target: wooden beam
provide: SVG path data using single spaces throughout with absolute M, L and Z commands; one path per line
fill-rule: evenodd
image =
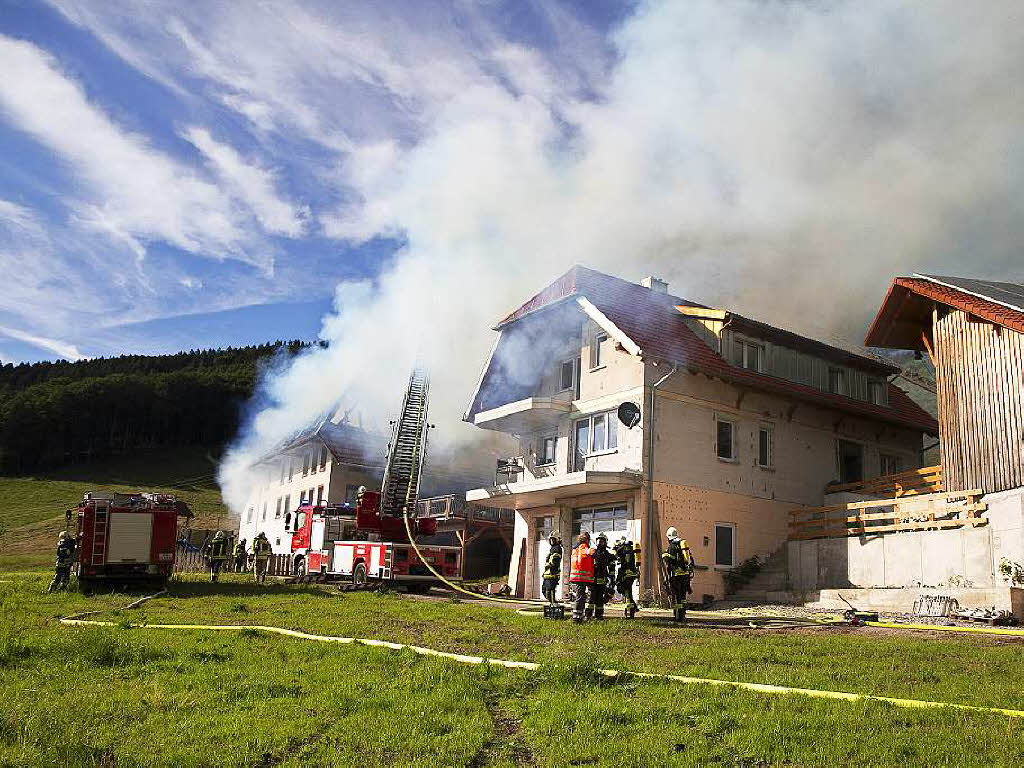
M 933 366 L 936 366 L 936 358 L 932 343 L 928 336 L 927 330 L 923 329 L 921 331 L 921 339 L 925 349 Z

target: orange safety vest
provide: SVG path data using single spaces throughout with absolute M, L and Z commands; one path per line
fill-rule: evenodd
M 589 547 L 585 544 L 580 544 L 573 550 L 571 562 L 571 568 L 569 581 L 572 583 L 594 583 L 594 549 Z

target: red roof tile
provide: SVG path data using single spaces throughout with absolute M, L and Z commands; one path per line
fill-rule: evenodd
M 734 366 L 699 338 L 674 307 L 679 304 L 700 305 L 577 265 L 498 324 L 499 328 L 542 308 L 573 296 L 583 295 L 641 348 L 645 358 L 679 364 L 691 371 L 721 378 L 734 384 L 791 397 L 872 418 L 937 434 L 938 423 L 895 385 L 889 384 L 889 406 L 882 406 L 822 391 L 816 388 Z M 867 358 L 859 358 L 864 367 L 876 370 L 885 366 Z M 835 349 L 836 353 L 848 358 L 859 357 L 844 350 Z

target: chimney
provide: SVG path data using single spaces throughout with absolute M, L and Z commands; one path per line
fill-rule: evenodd
M 641 286 L 660 293 L 667 294 L 668 292 L 668 283 L 654 276 L 647 276 L 641 280 Z

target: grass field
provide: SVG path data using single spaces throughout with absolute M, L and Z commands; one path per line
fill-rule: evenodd
M 877 630 L 726 631 L 613 620 L 581 627 L 524 616 L 504 608 L 367 593 L 341 594 L 312 586 L 254 585 L 238 580 L 212 585 L 194 579 L 172 584 L 172 594 L 132 611 L 115 611 L 131 599 L 122 594 L 44 596 L 45 572 L 0 573 L 0 764 L 5 765 L 553 765 L 1020 765 L 1024 758 L 1024 722 L 996 714 L 899 708 L 875 701 L 843 702 L 596 675 L 600 666 L 1024 709 L 1024 645 L 995 639 L 884 634 Z M 267 624 L 325 634 L 369 637 L 542 663 L 538 672 L 469 666 L 382 649 L 324 644 L 251 632 L 225 633 L 126 628 L 126 622 Z M 122 625 L 109 628 L 62 628 L 55 617 L 85 610 L 110 610 L 101 616 Z
M 77 504 L 87 491 L 136 492 L 140 490 L 172 493 L 189 503 L 196 515 L 193 527 L 200 528 L 225 526 L 234 527 L 230 514 L 223 502 L 214 478 L 215 464 L 202 450 L 192 451 L 150 449 L 106 461 L 72 466 L 41 478 L 20 478 L 0 477 L 0 569 L 48 564 L 53 558 L 53 548 L 57 533 L 64 527 L 64 510 Z

